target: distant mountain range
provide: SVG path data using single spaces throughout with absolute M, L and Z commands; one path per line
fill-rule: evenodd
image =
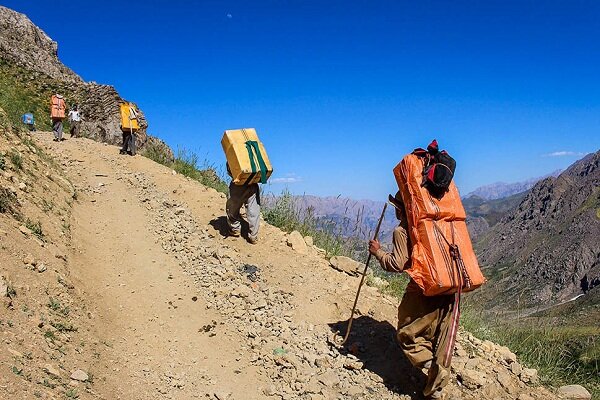
M 562 172 L 562 168 L 541 177 L 533 178 L 524 181 L 512 183 L 498 182 L 479 187 L 466 195 L 465 198 L 476 196 L 485 200 L 493 200 L 508 197 L 516 194 L 525 192 L 534 186 L 539 181 L 548 177 L 556 177 Z
M 560 174 L 557 170 L 547 176 L 513 184 L 486 185 L 470 193 L 462 200 L 467 214 L 467 223 L 481 264 L 490 282 L 481 292 L 484 302 L 504 308 L 533 306 L 537 304 L 551 305 L 566 301 L 580 294 L 588 294 L 591 290 L 596 298 L 600 289 L 600 251 L 598 246 L 600 235 L 600 151 L 582 158 Z M 364 239 L 371 237 L 384 203 L 370 200 L 356 200 L 339 197 L 306 196 L 295 196 L 296 207 L 302 211 L 310 210 L 317 219 L 332 222 L 339 233 L 348 236 L 357 236 Z M 389 244 L 393 230 L 398 223 L 390 206 L 383 223 L 380 238 L 382 243 Z M 493 198 L 503 194 L 511 194 L 505 197 Z M 519 188 L 526 191 L 513 194 Z
M 384 204 L 382 201 L 364 200 L 357 200 L 345 197 L 337 196 L 322 197 L 309 195 L 294 196 L 296 205 L 301 212 L 310 209 L 316 218 L 332 223 L 340 233 L 346 236 L 356 236 L 364 239 L 371 237 L 376 225 Z M 468 216 L 467 223 L 472 237 L 474 241 L 496 224 L 508 211 L 517 206 L 525 196 L 527 191 L 538 181 L 550 176 L 557 176 L 561 171 L 559 170 L 545 176 L 515 183 L 498 183 L 482 186 L 469 193 L 462 201 Z M 393 209 L 389 207 L 382 225 L 379 239 L 384 243 L 390 240 L 393 230 L 398 224 Z M 271 200 L 267 196 L 264 201 L 268 205 Z
M 328 226 L 334 227 L 336 232 L 348 237 L 352 236 L 364 239 L 371 238 L 385 203 L 381 201 L 365 200 L 358 200 L 337 196 L 322 197 L 309 195 L 293 196 L 295 205 L 298 211 L 302 213 L 309 210 L 316 219 L 321 221 Z M 390 241 L 393 230 L 398 223 L 391 205 L 387 210 L 380 231 L 380 240 L 384 243 Z M 268 207 L 273 201 L 273 196 L 267 196 L 262 200 Z

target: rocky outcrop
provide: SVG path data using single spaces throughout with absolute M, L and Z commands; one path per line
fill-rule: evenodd
M 109 85 L 101 85 L 93 83 L 87 83 L 76 88 L 80 109 L 83 115 L 84 119 L 82 123 L 82 132 L 89 137 L 95 140 L 112 144 L 122 144 L 122 132 L 120 128 L 120 114 L 119 105 L 124 101 L 113 87 Z M 140 111 L 139 115 L 140 129 L 137 133 L 137 143 L 139 149 L 148 141 L 148 135 L 146 134 L 147 124 L 144 114 Z
M 597 245 L 600 234 L 600 151 L 579 160 L 557 178 L 546 178 L 535 185 L 519 206 L 500 221 L 478 245 L 479 260 L 490 276 L 502 271 L 503 278 L 495 280 L 499 295 L 510 305 L 515 305 L 516 293 L 527 294 L 520 299 L 529 303 L 550 305 L 568 300 L 591 289 L 585 283 L 600 280 L 600 256 Z
M 16 67 L 23 71 L 23 76 L 14 78 L 24 80 L 44 81 L 40 85 L 35 85 L 35 89 L 47 91 L 49 101 L 50 90 L 60 90 L 65 97 L 69 106 L 79 104 L 79 108 L 84 119 L 81 130 L 84 135 L 95 140 L 112 144 L 119 144 L 123 141 L 120 123 L 119 104 L 125 101 L 112 86 L 98 84 L 94 82 L 85 82 L 74 72 L 63 64 L 58 57 L 58 44 L 54 41 L 25 15 L 4 7 L 0 6 L 0 61 Z M 142 111 L 140 109 L 140 129 L 137 133 L 137 142 L 139 150 L 149 142 L 157 143 L 157 139 L 152 139 L 147 133 L 147 123 Z M 162 142 L 162 147 L 167 153 L 167 158 L 173 158 L 173 151 Z
M 67 82 L 82 83 L 82 79 L 58 60 L 58 44 L 39 28 L 32 23 L 27 16 L 0 5 L 0 55 L 2 59 L 20 66 L 28 70 L 41 72 L 54 79 Z

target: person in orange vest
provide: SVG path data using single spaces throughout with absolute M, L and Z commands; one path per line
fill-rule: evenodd
M 54 136 L 54 141 L 60 141 L 64 140 L 62 136 L 63 134 L 63 124 L 62 122 L 65 117 L 65 101 L 62 95 L 58 94 L 54 94 L 51 99 L 51 112 L 50 114 Z
M 397 341 L 406 357 L 415 367 L 427 370 L 427 382 L 423 392 L 426 400 L 440 400 L 445 398 L 444 387 L 448 384 L 450 377 L 450 368 L 444 366 L 443 359 L 451 323 L 451 316 L 454 299 L 454 295 L 425 296 L 422 290 L 412 278 L 406 289 L 398 309 L 398 319 Z M 393 231 L 393 249 L 391 253 L 384 251 L 377 240 L 370 240 L 369 245 L 369 252 L 376 257 L 383 269 L 390 272 L 402 272 L 410 267 L 411 243 L 407 233 L 408 225 L 404 205 L 399 191 L 395 196 L 389 196 L 389 200 L 396 210 L 396 216 L 400 223 Z

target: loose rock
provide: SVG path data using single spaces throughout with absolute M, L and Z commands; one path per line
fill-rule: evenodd
M 287 245 L 297 252 L 301 254 L 307 254 L 308 250 L 306 243 L 304 239 L 301 234 L 297 231 L 292 231 L 289 235 L 287 239 Z
M 582 386 L 578 385 L 566 385 L 568 386 L 563 386 L 558 389 L 558 392 L 561 397 L 566 400 L 591 400 L 591 395 L 587 389 Z
M 356 276 L 360 274 L 362 265 L 356 261 L 348 257 L 342 256 L 335 256 L 330 259 L 330 265 L 335 269 L 353 276 Z
M 77 370 L 71 374 L 70 378 L 77 381 L 84 382 L 88 380 L 89 378 L 88 374 L 85 372 L 79 369 Z

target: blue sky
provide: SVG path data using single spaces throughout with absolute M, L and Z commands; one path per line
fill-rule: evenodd
M 403 155 L 435 138 L 458 160 L 456 180 L 463 195 L 480 185 L 498 181 L 511 182 L 545 174 L 567 166 L 586 153 L 599 150 L 600 140 L 600 1 L 425 1 L 415 2 L 393 1 L 182 1 L 9 1 L 1 4 L 25 13 L 59 44 L 59 58 L 85 79 L 114 85 L 124 97 L 138 103 L 150 122 L 149 132 L 162 138 L 174 148 L 189 147 L 219 166 L 225 163 L 220 144 L 223 129 L 256 127 L 276 170 L 270 189 L 278 192 L 286 185 L 296 193 L 380 199 L 396 189 L 391 170 Z

